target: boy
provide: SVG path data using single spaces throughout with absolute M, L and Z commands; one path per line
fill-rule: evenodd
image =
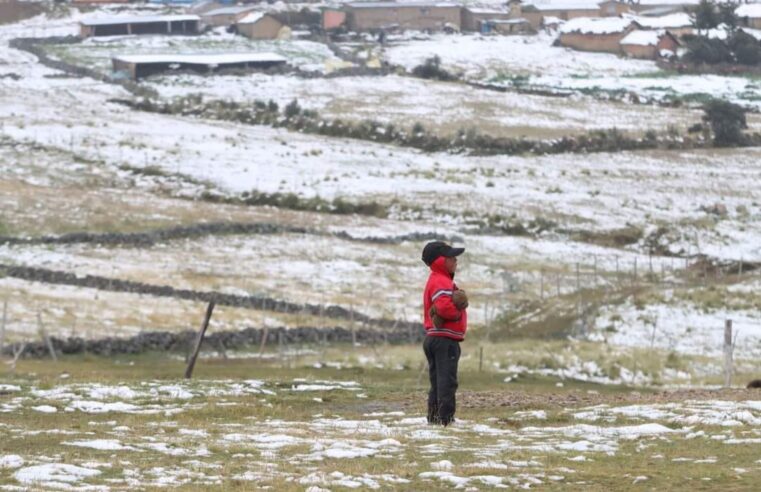
M 428 399 L 428 423 L 448 426 L 454 420 L 455 408 L 455 393 L 458 386 L 457 377 L 457 367 L 460 356 L 460 342 L 464 339 L 467 328 L 467 311 L 468 301 L 464 291 L 457 288 L 453 280 L 457 266 L 457 257 L 464 252 L 464 248 L 454 248 L 440 240 L 427 243 L 423 250 L 422 259 L 431 271 L 424 292 L 424 326 L 426 333 L 423 348 L 428 362 L 430 382 L 431 386 Z

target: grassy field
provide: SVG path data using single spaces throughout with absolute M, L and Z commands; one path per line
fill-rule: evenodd
M 694 489 L 750 490 L 761 474 L 756 445 L 761 436 L 761 405 L 751 391 L 712 391 L 677 394 L 576 382 L 549 377 L 529 377 L 505 384 L 504 374 L 490 370 L 479 372 L 472 358 L 462 361 L 458 421 L 449 428 L 430 427 L 424 423 L 425 376 L 420 372 L 420 349 L 399 347 L 376 354 L 372 350 L 335 347 L 285 361 L 275 358 L 201 359 L 192 382 L 180 381 L 183 362 L 160 354 L 118 358 L 74 357 L 58 361 L 19 361 L 15 374 L 0 375 L 1 435 L 0 482 L 47 488 L 61 481 L 79 487 L 92 486 L 153 488 L 166 485 L 194 491 L 213 486 L 236 490 L 269 487 L 279 490 L 378 488 L 401 490 L 448 489 L 458 485 L 478 490 L 497 487 L 568 488 L 583 490 Z M 399 361 L 398 367 L 362 365 L 357 361 L 376 358 Z

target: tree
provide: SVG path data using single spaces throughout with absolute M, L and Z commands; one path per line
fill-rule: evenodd
M 728 41 L 728 46 L 732 51 L 737 62 L 746 65 L 758 65 L 761 61 L 761 44 L 752 36 L 742 31 L 735 31 Z
M 730 1 L 718 5 L 717 23 L 726 25 L 731 32 L 735 32 L 739 23 L 739 19 L 735 12 L 736 8 L 738 7 L 738 3 Z
M 747 128 L 746 115 L 745 117 L 746 110 L 741 106 L 722 100 L 713 100 L 704 106 L 704 114 L 702 119 L 710 125 L 714 137 L 713 141 L 715 146 L 720 147 L 725 147 L 741 145 L 745 142 L 745 137 L 742 130 Z
M 708 0 L 701 0 L 695 11 L 695 20 L 694 24 L 697 29 L 714 29 L 719 23 L 719 17 L 717 14 L 715 5 Z
M 733 61 L 733 57 L 729 48 L 725 42 L 721 40 L 708 38 L 704 36 L 697 36 L 687 35 L 682 38 L 686 44 L 686 53 L 683 58 L 690 63 L 702 63 L 711 64 L 728 63 Z

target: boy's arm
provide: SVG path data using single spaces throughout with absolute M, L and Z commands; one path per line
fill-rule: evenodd
M 456 320 L 461 317 L 461 313 L 453 301 L 453 289 L 440 288 L 435 290 L 432 296 L 433 306 L 435 307 L 437 315 L 442 318 L 448 320 Z

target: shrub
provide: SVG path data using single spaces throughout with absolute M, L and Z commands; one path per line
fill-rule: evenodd
M 302 109 L 298 103 L 297 99 L 293 99 L 285 108 L 284 113 L 287 118 L 292 118 L 299 115 L 301 113 Z
M 441 67 L 441 59 L 437 56 L 433 56 L 433 57 L 426 59 L 424 63 L 413 68 L 412 72 L 415 76 L 426 79 L 432 79 L 446 81 L 454 80 L 457 78 Z
M 701 123 L 697 123 L 687 128 L 688 133 L 698 133 L 702 132 L 704 128 L 702 124 Z
M 714 146 L 723 147 L 741 145 L 745 142 L 745 137 L 742 130 L 747 128 L 745 109 L 738 105 L 722 100 L 713 100 L 704 106 L 704 114 L 702 118 L 711 128 L 714 138 Z

